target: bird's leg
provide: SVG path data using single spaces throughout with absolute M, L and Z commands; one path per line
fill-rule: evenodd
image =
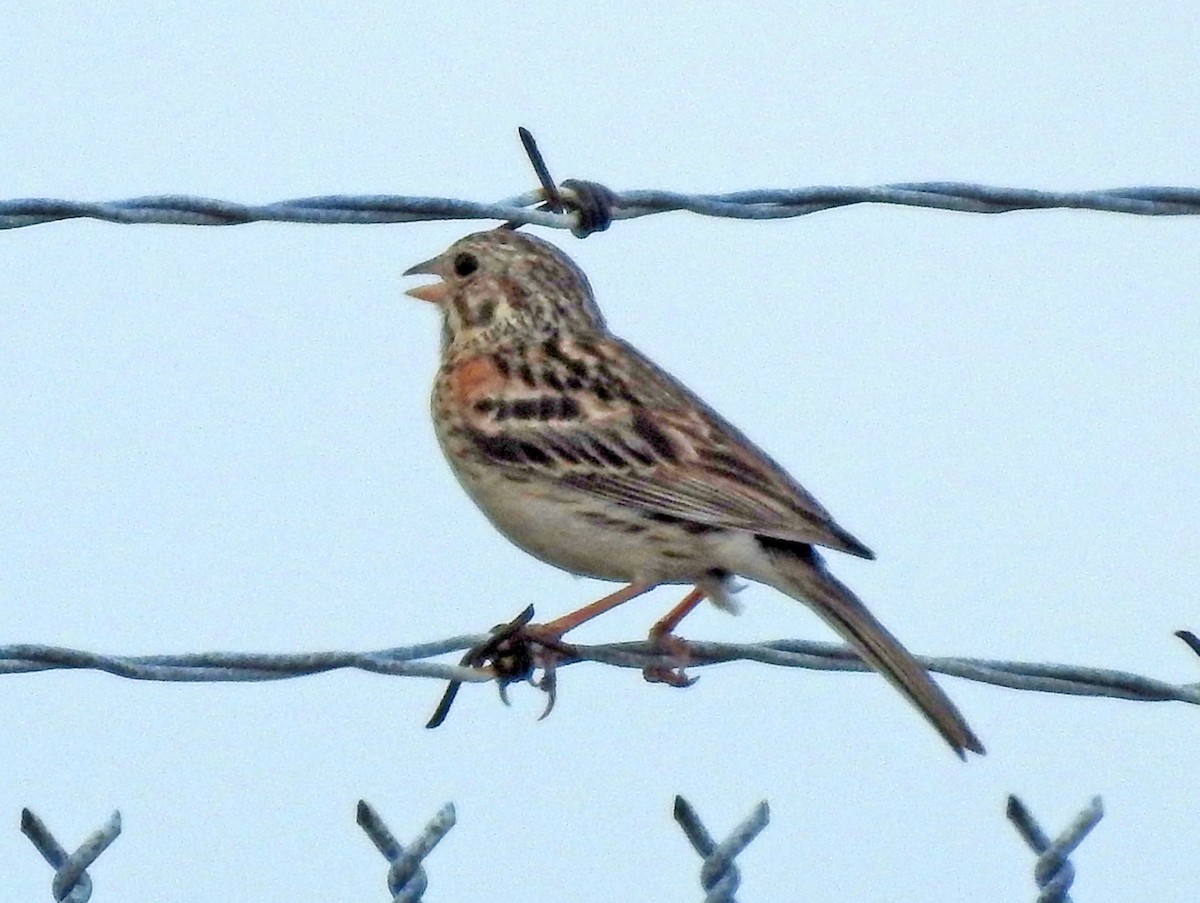
M 649 632 L 649 638 L 652 644 L 662 652 L 686 663 L 690 655 L 690 650 L 685 640 L 674 635 L 673 631 L 683 619 L 695 609 L 706 597 L 706 593 L 696 586 L 675 606 L 669 612 L 653 625 Z M 643 669 L 643 676 L 647 681 L 668 683 L 673 686 L 686 687 L 694 683 L 696 679 L 686 677 L 682 666 L 672 668 L 656 664 Z
M 569 650 L 563 647 L 560 640 L 564 634 L 610 610 L 647 592 L 655 587 L 654 583 L 635 582 L 579 609 L 546 623 L 529 625 L 522 629 L 523 635 L 542 647 L 542 652 L 537 659 L 545 674 L 535 685 L 547 692 L 547 705 L 539 720 L 548 716 L 553 708 L 556 697 L 556 666 L 561 658 L 569 655 Z
M 674 630 L 682 620 L 696 608 L 706 597 L 706 593 L 698 587 L 695 587 L 675 606 L 668 613 L 655 623 L 649 632 L 650 640 L 657 643 L 672 635 Z
M 640 582 L 635 582 L 575 611 L 544 624 L 530 625 L 525 631 L 538 640 L 546 639 L 552 642 L 557 640 L 569 631 L 602 614 L 653 589 L 656 584 Z

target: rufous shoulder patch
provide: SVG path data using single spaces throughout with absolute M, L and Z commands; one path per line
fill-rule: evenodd
M 457 364 L 449 374 L 449 382 L 452 395 L 457 404 L 464 407 L 479 399 L 500 393 L 504 387 L 506 380 L 490 356 L 479 356 L 467 359 Z

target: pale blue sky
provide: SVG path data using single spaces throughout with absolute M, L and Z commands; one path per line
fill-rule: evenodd
M 0 897 L 47 900 L 50 871 L 16 829 L 20 807 L 31 806 L 69 848 L 120 808 L 126 832 L 94 867 L 95 901 L 385 899 L 384 863 L 353 822 L 355 800 L 367 797 L 406 841 L 449 799 L 460 822 L 429 860 L 432 900 L 477 900 L 501 887 L 525 900 L 699 899 L 698 861 L 669 817 L 674 793 L 686 794 L 718 836 L 767 798 L 773 822 L 742 857 L 744 901 L 1033 900 L 1032 857 L 1003 818 L 1005 795 L 1018 792 L 1052 833 L 1099 793 L 1109 814 L 1076 855 L 1078 900 L 1190 899 L 1200 810 L 1200 713 L 1182 706 L 1043 696 L 943 680 L 990 751 L 964 766 L 880 678 L 777 670 L 743 664 L 711 669 L 686 693 L 595 666 L 567 670 L 553 717 L 537 724 L 542 699 L 522 688 L 506 711 L 489 688 L 468 688 L 444 729 L 422 730 L 439 685 L 345 673 L 265 686 L 139 684 L 87 672 L 0 677 L 6 732 L 0 800 Z M 557 177 L 690 191 L 945 179 L 1051 189 L 1197 183 L 1200 17 L 1189 4 L 873 4 L 603 5 L 586 13 L 533 5 L 184 3 L 8 4 L 0 69 L 0 195 L 102 199 L 184 192 L 252 202 L 323 193 L 431 194 L 493 201 L 534 186 L 514 128 L 532 127 Z M 1170 633 L 1199 626 L 1198 220 L 1059 211 L 988 216 L 859 206 L 781 223 L 729 222 L 676 214 L 625 222 L 585 241 L 544 230 L 585 268 L 613 328 L 669 368 L 786 465 L 880 560 L 831 555 L 835 569 L 915 652 L 1084 663 L 1193 683 L 1200 665 Z M 439 341 L 435 312 L 403 296 L 402 270 L 482 225 L 137 227 L 78 221 L 0 233 L 0 475 L 1 642 L 47 642 L 112 653 L 376 648 L 483 630 L 533 602 L 548 617 L 598 597 L 608 586 L 562 574 L 508 546 L 462 495 L 439 455 L 426 412 Z M 737 640 L 830 636 L 806 610 L 767 588 L 750 588 L 740 619 L 705 610 L 686 625 L 685 636 Z M 637 638 L 675 599 L 666 589 L 580 631 L 590 641 Z

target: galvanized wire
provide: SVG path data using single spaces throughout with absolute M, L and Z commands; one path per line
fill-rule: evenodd
M 676 211 L 734 219 L 785 219 L 850 205 L 870 203 L 984 213 L 1060 208 L 1161 216 L 1200 214 L 1200 188 L 1150 186 L 1060 193 L 955 182 L 898 183 L 867 187 L 833 186 L 749 190 L 722 194 L 690 194 L 652 189 L 617 192 L 595 182 L 568 180 L 555 186 L 530 134 L 522 129 L 522 139 L 543 188 L 492 203 L 426 196 L 387 195 L 306 197 L 255 205 L 186 195 L 160 195 L 99 202 L 46 198 L 0 200 L 0 230 L 81 217 L 124 224 L 232 225 L 256 222 L 359 224 L 476 219 L 568 229 L 580 237 L 606 228 L 611 221 Z M 98 670 L 128 679 L 188 682 L 279 680 L 344 669 L 463 682 L 486 682 L 497 678 L 494 670 L 428 661 L 433 656 L 479 647 L 487 636 L 459 636 L 440 641 L 362 653 L 336 651 L 298 654 L 232 653 L 118 656 L 36 644 L 0 645 L 0 674 L 66 669 Z M 582 646 L 564 643 L 555 648 L 554 669 L 585 661 L 641 669 L 670 669 L 742 661 L 816 670 L 870 670 L 853 652 L 837 644 L 781 640 L 758 644 L 688 642 L 686 662 L 646 642 Z M 919 658 L 931 670 L 979 682 L 1040 692 L 1200 704 L 1200 684 L 1177 685 L 1121 671 L 1074 666 L 954 657 Z M 398 842 L 376 812 L 364 801 L 358 802 L 357 821 L 389 863 L 387 885 L 395 903 L 420 903 L 429 881 L 421 862 L 455 824 L 455 807 L 447 803 L 407 848 Z M 770 811 L 764 801 L 721 843 L 716 843 L 686 799 L 676 796 L 674 816 L 703 860 L 700 877 L 707 903 L 732 903 L 741 877 L 734 859 L 767 825 Z M 1008 816 L 1039 858 L 1034 870 L 1041 903 L 1067 903 L 1075 869 L 1067 858 L 1104 814 L 1099 796 L 1052 842 L 1016 797 L 1009 797 Z M 55 870 L 51 891 L 57 901 L 87 903 L 93 890 L 87 869 L 121 832 L 119 812 L 69 855 L 37 817 L 25 808 L 20 827 Z M 1183 630 L 1178 635 L 1199 654 L 1200 641 Z
M 234 225 L 265 221 L 319 224 L 372 224 L 423 221 L 483 219 L 580 231 L 581 217 L 577 204 L 581 194 L 564 181 L 558 192 L 569 208 L 565 213 L 533 208 L 548 196 L 543 188 L 492 203 L 440 197 L 400 195 L 325 195 L 254 204 L 185 195 L 163 195 L 94 202 L 52 198 L 0 200 L 0 229 L 10 229 L 74 218 L 87 218 L 122 224 Z M 706 216 L 751 220 L 789 218 L 862 203 L 896 205 L 990 214 L 1035 209 L 1081 209 L 1151 216 L 1194 215 L 1200 213 L 1200 188 L 1147 186 L 1080 191 L 1046 191 L 958 182 L 936 181 L 895 183 L 875 186 L 812 186 L 787 189 L 758 189 L 719 194 L 693 194 L 656 189 L 607 191 L 612 219 L 623 220 L 679 210 Z
M 357 822 L 390 864 L 387 877 L 387 885 L 395 903 L 419 903 L 428 885 L 428 878 L 422 864 L 425 858 L 456 823 L 455 809 L 452 803 L 446 803 L 427 824 L 421 833 L 407 848 L 400 844 L 375 810 L 366 801 L 360 800 L 357 807 L 356 818 Z
M 1083 810 L 1053 842 L 1045 833 L 1021 801 L 1014 795 L 1009 795 L 1006 814 L 1018 832 L 1038 857 L 1034 870 L 1035 881 L 1040 891 L 1036 903 L 1072 903 L 1068 893 L 1075 876 L 1075 870 L 1068 857 L 1104 816 L 1101 797 L 1094 797 L 1089 806 Z
M 230 682 L 280 680 L 345 669 L 397 676 L 422 677 L 475 683 L 490 681 L 496 676 L 490 668 L 472 668 L 426 659 L 479 646 L 487 637 L 467 635 L 438 641 L 365 652 L 336 651 L 290 654 L 213 652 L 170 655 L 120 656 L 54 646 L 27 644 L 0 646 L 0 675 L 66 669 L 97 670 L 129 679 L 176 682 Z M 583 661 L 641 670 L 649 668 L 696 667 L 739 661 L 810 670 L 865 671 L 870 669 L 847 647 L 834 643 L 788 639 L 754 644 L 740 644 L 688 641 L 686 662 L 646 641 L 595 645 L 560 644 L 556 670 Z M 1176 684 L 1123 671 L 1078 666 L 960 657 L 917 657 L 929 670 L 973 681 L 1029 691 L 1147 701 L 1175 701 L 1200 705 L 1200 683 Z
M 21 829 L 45 859 L 55 870 L 51 888 L 54 899 L 63 903 L 87 903 L 91 896 L 93 887 L 91 878 L 86 870 L 97 858 L 121 833 L 121 818 L 119 812 L 114 812 L 108 821 L 99 829 L 91 834 L 74 853 L 68 854 L 42 821 L 26 807 L 21 814 Z
M 734 859 L 766 827 L 769 821 L 769 805 L 763 800 L 730 834 L 724 841 L 717 843 L 700 820 L 693 807 L 681 796 L 675 796 L 674 817 L 697 853 L 704 857 L 699 880 L 706 893 L 705 903 L 735 903 L 734 895 L 740 884 L 740 872 Z
M 480 638 L 471 636 L 459 636 L 442 641 L 363 653 L 347 652 L 328 652 L 289 654 L 252 653 L 191 653 L 172 655 L 124 656 L 101 654 L 61 647 L 27 644 L 0 646 L 0 674 L 66 669 L 98 670 L 128 679 L 174 682 L 249 682 L 287 679 L 342 669 L 354 669 L 383 674 L 430 677 L 475 682 L 490 680 L 491 676 L 480 671 L 421 659 L 469 647 Z
M 694 849 L 703 859 L 700 876 L 706 903 L 734 903 L 741 879 L 735 859 L 769 823 L 769 805 L 763 801 L 718 844 L 687 800 L 676 795 L 673 814 Z M 1016 795 L 1008 797 L 1007 816 L 1028 845 L 1039 855 L 1033 873 L 1040 892 L 1036 903 L 1072 903 L 1068 893 L 1076 873 L 1068 857 L 1104 816 L 1101 798 L 1096 796 L 1056 839 L 1051 840 Z M 429 883 L 422 862 L 457 822 L 453 803 L 444 805 L 407 848 L 397 840 L 378 813 L 366 801 L 359 800 L 355 819 L 388 862 L 387 885 L 394 903 L 420 903 Z M 68 854 L 38 817 L 25 808 L 21 816 L 21 829 L 55 870 L 51 894 L 61 903 L 88 903 L 92 893 L 92 881 L 86 870 L 121 833 L 121 817 L 117 811 L 72 854 Z
M 407 847 L 399 842 L 374 808 L 360 799 L 356 812 L 356 821 L 388 862 L 387 885 L 394 903 L 420 903 L 429 884 L 423 861 L 457 822 L 453 803 L 445 804 Z M 763 802 L 719 844 L 715 842 L 689 803 L 677 795 L 675 799 L 675 817 L 695 849 L 704 859 L 701 871 L 701 882 L 706 891 L 705 903 L 732 903 L 741 878 L 733 859 L 767 826 L 769 813 L 767 802 Z M 39 818 L 26 808 L 22 813 L 21 828 L 56 871 L 52 887 L 54 898 L 62 903 L 87 903 L 92 893 L 92 881 L 86 870 L 121 832 L 120 813 L 115 813 L 103 827 L 92 834 L 76 852 L 68 855 Z

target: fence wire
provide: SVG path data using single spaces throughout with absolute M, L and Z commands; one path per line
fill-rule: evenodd
M 1014 794 L 1009 796 L 1006 813 L 1018 832 L 1038 857 L 1034 870 L 1034 879 L 1040 890 L 1036 903 L 1072 903 L 1068 893 L 1075 876 L 1075 870 L 1068 857 L 1099 822 L 1103 816 L 1102 799 L 1097 795 L 1053 842 L 1044 832 L 1025 806 Z
M 532 134 L 522 126 L 517 131 L 542 188 L 493 203 L 427 196 L 381 195 L 331 195 L 299 198 L 256 205 L 185 195 L 161 195 L 100 202 L 39 198 L 0 201 L 0 230 L 75 218 L 89 218 L 125 224 L 234 225 L 266 221 L 320 224 L 374 224 L 436 220 L 501 219 L 514 226 L 530 224 L 570 230 L 579 237 L 607 229 L 611 222 L 679 210 L 706 216 L 753 220 L 789 218 L 861 203 L 922 207 L 978 213 L 995 213 L 1052 208 L 1081 209 L 1155 216 L 1195 215 L 1200 212 L 1200 188 L 1149 186 L 1070 192 L 1001 187 L 962 182 L 908 182 L 874 186 L 814 186 L 791 189 L 759 189 L 720 194 L 692 194 L 656 189 L 617 192 L 595 181 L 566 180 L 556 185 Z
M 961 182 L 933 181 L 864 186 L 814 186 L 785 189 L 758 189 L 719 194 L 691 194 L 658 189 L 609 191 L 612 220 L 624 220 L 680 210 L 706 216 L 750 220 L 790 218 L 857 204 L 870 203 L 990 214 L 1037 209 L 1080 209 L 1152 216 L 1200 215 L 1200 188 L 1147 186 L 1080 191 L 1046 191 Z M 254 204 L 185 195 L 163 195 L 94 202 L 52 198 L 0 200 L 0 229 L 11 229 L 75 218 L 86 218 L 124 224 L 162 224 L 224 226 L 260 222 L 327 224 L 373 224 L 446 220 L 488 219 L 578 231 L 582 223 L 577 209 L 558 212 L 533 208 L 548 198 L 544 188 L 491 203 L 442 197 L 398 195 L 325 195 Z M 579 192 L 563 186 L 559 193 L 571 208 Z
M 128 679 L 175 682 L 250 682 L 288 679 L 345 669 L 395 676 L 421 677 L 468 683 L 492 682 L 498 675 L 494 667 L 470 667 L 428 660 L 436 656 L 476 648 L 488 641 L 488 636 L 466 635 L 438 641 L 365 652 L 333 651 L 291 654 L 222 652 L 132 656 L 110 655 L 50 645 L 22 644 L 0 646 L 0 675 L 68 669 L 97 670 Z M 754 644 L 686 641 L 686 660 L 647 641 L 589 645 L 556 643 L 553 660 L 555 670 L 585 662 L 642 670 L 703 667 L 730 662 L 752 662 L 779 667 L 829 671 L 870 671 L 851 649 L 838 643 L 784 639 Z M 1200 683 L 1176 684 L 1123 671 L 1072 665 L 958 657 L 917 657 L 929 670 L 972 681 L 1027 691 L 1148 701 L 1175 701 L 1200 705 Z
M 1200 215 L 1200 188 L 1151 186 L 1062 192 L 945 181 L 749 190 L 720 194 L 691 194 L 660 190 L 614 191 L 598 183 L 572 179 L 555 185 L 531 135 L 522 128 L 520 136 L 543 188 L 492 203 L 440 197 L 397 195 L 329 195 L 253 204 L 184 195 L 162 195 L 96 202 L 49 198 L 0 200 L 0 230 L 80 218 L 127 224 L 231 225 L 261 222 L 356 224 L 482 219 L 566 229 L 581 237 L 608 227 L 610 222 L 675 211 L 746 220 L 791 218 L 852 205 L 870 203 L 991 214 L 1034 209 L 1080 209 L 1150 216 Z M 428 660 L 436 656 L 489 646 L 493 636 L 467 636 L 361 653 L 335 651 L 297 654 L 240 653 L 116 656 L 46 645 L 22 644 L 0 646 L 0 675 L 64 669 L 96 670 L 135 680 L 208 682 L 280 680 L 344 669 L 471 683 L 497 681 L 502 686 L 512 677 L 491 666 L 472 667 Z M 838 644 L 793 640 L 753 644 L 688 642 L 686 661 L 647 642 L 555 646 L 552 669 L 589 661 L 650 672 L 739 661 L 814 670 L 870 670 L 852 651 Z M 1035 692 L 1200 704 L 1200 684 L 1175 684 L 1122 671 L 1077 666 L 959 657 L 917 657 L 929 670 L 978 682 Z M 356 820 L 389 863 L 386 884 L 394 902 L 419 903 L 429 883 L 422 862 L 456 822 L 453 804 L 446 804 L 407 848 L 398 842 L 375 810 L 360 800 Z M 1039 888 L 1038 903 L 1067 903 L 1075 871 L 1068 857 L 1104 814 L 1099 797 L 1052 841 L 1015 796 L 1009 797 L 1007 815 L 1038 857 L 1033 876 Z M 707 903 L 733 903 L 741 877 L 734 859 L 768 823 L 768 805 L 762 802 L 723 842 L 716 842 L 683 797 L 676 797 L 674 816 L 702 860 L 700 879 Z M 51 892 L 57 901 L 88 903 L 93 888 L 88 869 L 122 831 L 118 812 L 70 855 L 28 808 L 22 812 L 21 829 L 55 871 Z M 1200 656 L 1200 639 L 1182 630 L 1176 634 Z
M 420 903 L 430 881 L 422 863 L 457 822 L 454 804 L 446 803 L 407 847 L 399 842 L 377 811 L 362 799 L 357 806 L 356 821 L 389 864 L 385 882 L 393 903 Z M 741 878 L 735 859 L 769 824 L 769 805 L 762 801 L 721 842 L 716 842 L 690 803 L 681 796 L 674 797 L 674 818 L 697 853 L 702 857 L 699 881 L 705 893 L 704 903 L 734 903 Z M 1104 815 L 1100 797 L 1096 797 L 1055 840 L 1050 840 L 1017 796 L 1008 797 L 1007 816 L 1038 857 L 1033 874 L 1040 891 L 1036 903 L 1072 903 L 1068 893 L 1076 873 L 1068 858 Z M 117 811 L 74 852 L 69 855 L 40 819 L 27 808 L 21 813 L 21 829 L 54 870 L 51 889 L 54 899 L 66 903 L 88 903 L 94 889 L 88 869 L 121 833 L 121 816 Z
M 387 886 L 394 903 L 419 903 L 428 885 L 428 878 L 422 863 L 432 850 L 456 823 L 456 812 L 452 803 L 448 803 L 428 822 L 420 835 L 406 848 L 398 842 L 379 814 L 363 799 L 357 805 L 356 821 L 389 863 Z
M 21 830 L 55 871 L 51 887 L 53 898 L 61 903 L 87 903 L 92 894 L 93 884 L 87 869 L 121 833 L 121 818 L 119 812 L 114 812 L 105 824 L 86 839 L 74 853 L 68 854 L 41 820 L 27 808 L 21 812 Z
M 699 881 L 705 892 L 705 903 L 734 903 L 735 895 L 742 878 L 734 859 L 769 824 L 769 807 L 766 801 L 760 802 L 750 814 L 720 843 L 715 841 L 689 802 L 677 794 L 673 814 L 694 849 L 703 859 Z

